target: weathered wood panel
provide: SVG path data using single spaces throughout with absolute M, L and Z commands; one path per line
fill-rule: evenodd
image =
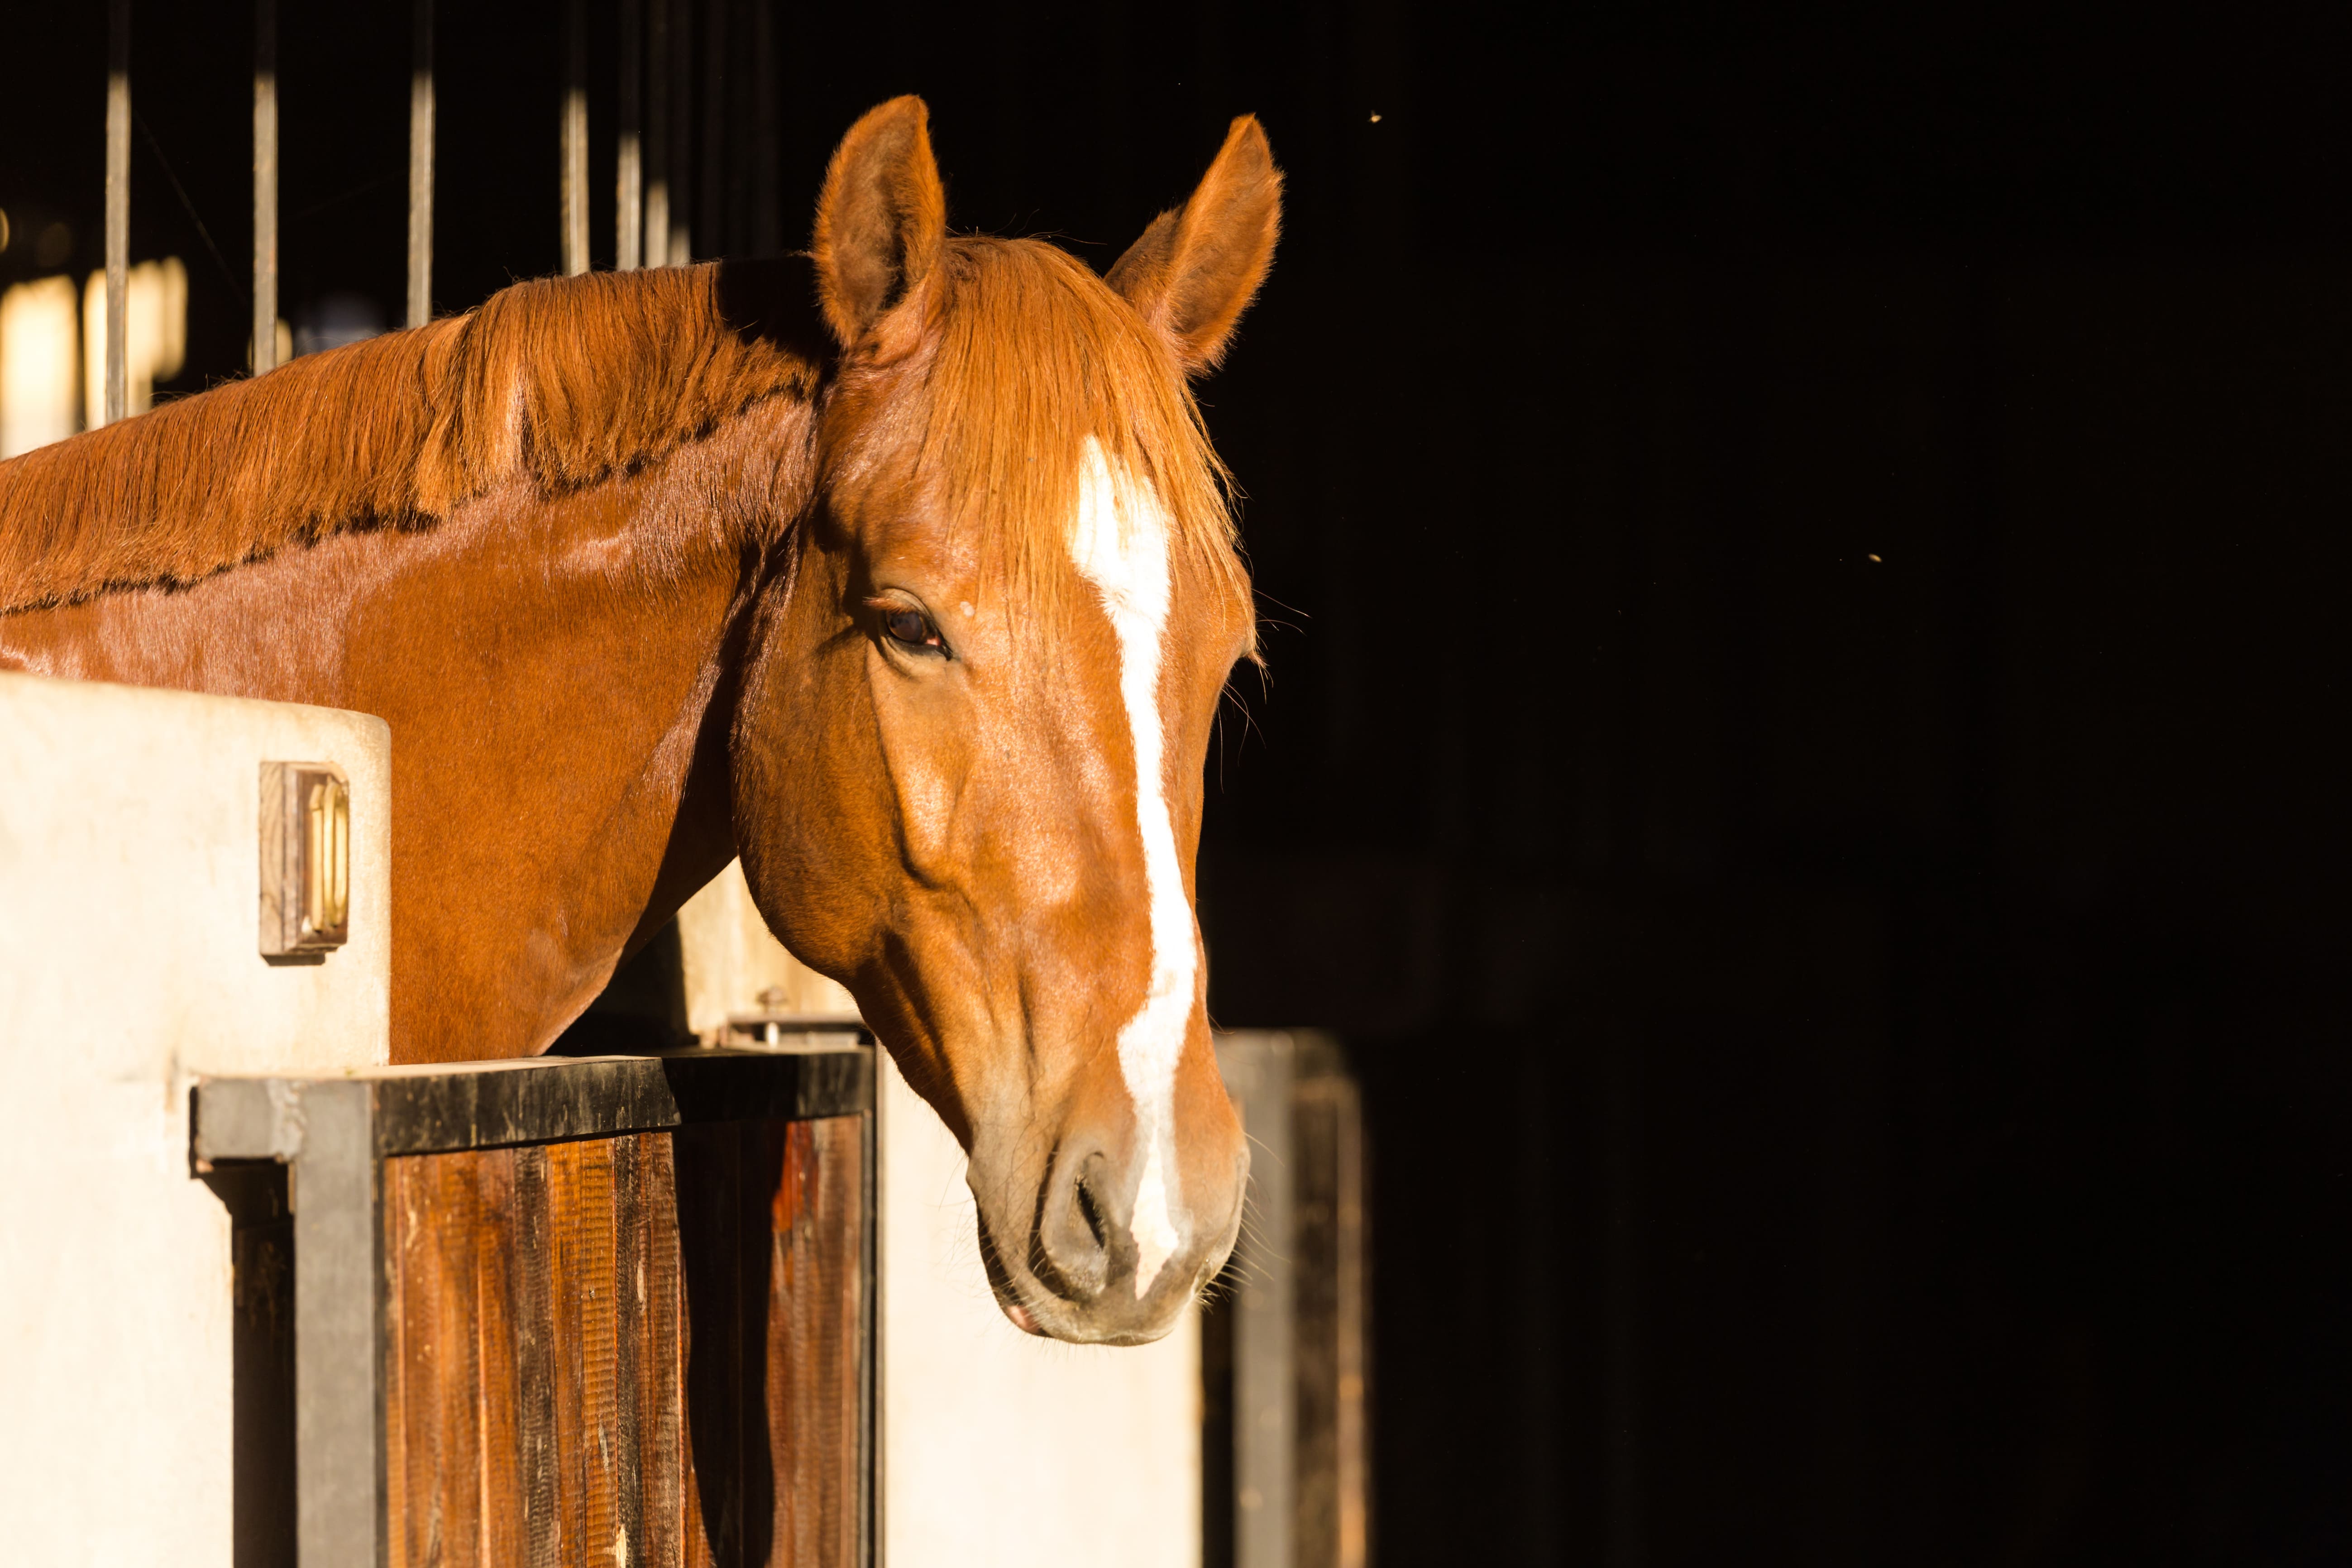
M 1370 1559 L 1368 1505 L 1370 1488 L 1365 1161 L 1360 1092 L 1334 1041 L 1313 1031 L 1227 1033 L 1217 1037 L 1220 1066 L 1255 1146 L 1250 1182 L 1256 1226 L 1244 1233 L 1203 1320 L 1204 1563 L 1214 1568 L 1361 1568 Z
M 862 1117 L 725 1122 L 561 1143 L 394 1157 L 383 1162 L 389 1530 L 393 1564 L 459 1568 L 616 1563 L 853 1568 L 861 1553 L 865 1173 Z
M 1358 1086 L 1337 1065 L 1302 1052 L 1302 1073 L 1292 1088 L 1293 1160 L 1294 1374 L 1297 1380 L 1294 1551 L 1300 1568 L 1361 1568 L 1367 1560 L 1367 1451 L 1361 1116 Z
M 782 1172 L 772 1203 L 773 1249 L 767 1408 L 777 1445 L 775 1537 L 783 1563 L 845 1563 L 856 1562 L 862 1521 L 860 1475 L 862 1379 L 860 1332 L 865 1318 L 863 1127 L 859 1118 L 786 1122 Z

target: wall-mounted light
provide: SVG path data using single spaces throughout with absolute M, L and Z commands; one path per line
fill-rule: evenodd
M 345 944 L 349 934 L 351 847 L 349 782 L 341 769 L 326 763 L 265 763 L 262 766 L 260 814 L 260 952 L 269 957 L 320 952 Z

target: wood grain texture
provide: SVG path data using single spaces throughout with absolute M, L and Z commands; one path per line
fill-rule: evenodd
M 767 1406 L 776 1469 L 773 1535 L 780 1563 L 851 1565 L 856 1563 L 861 1528 L 859 1443 L 862 1367 L 859 1344 L 864 1319 L 862 1120 L 845 1117 L 783 1123 L 783 1157 L 771 1207 L 773 1236 L 770 1300 Z
M 860 1509 L 866 1193 L 859 1116 L 805 1121 L 751 1121 L 526 1147 L 396 1157 L 384 1161 L 390 1561 L 400 1568 L 676 1564 L 730 1568 L 854 1568 L 863 1561 Z
M 1295 1414 L 1295 1562 L 1301 1568 L 1362 1568 L 1368 1558 L 1368 1456 L 1361 1109 L 1356 1082 L 1332 1068 L 1301 1079 L 1293 1088 L 1293 1225 L 1289 1265 L 1293 1273 Z
M 544 1146 L 515 1150 L 513 1227 L 507 1239 L 517 1285 L 514 1357 L 516 1467 L 524 1548 L 521 1561 L 533 1568 L 558 1568 L 563 1560 L 557 1520 L 557 1475 L 555 1354 L 556 1316 L 549 1152 Z

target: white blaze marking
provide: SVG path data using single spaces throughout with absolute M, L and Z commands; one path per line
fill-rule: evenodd
M 1077 570 L 1098 589 L 1118 638 L 1120 682 L 1136 764 L 1136 806 L 1149 892 L 1151 957 L 1147 997 L 1117 1037 L 1120 1068 L 1137 1111 L 1141 1170 L 1130 1231 L 1139 1252 L 1135 1293 L 1144 1296 L 1181 1239 L 1172 1217 L 1181 1201 L 1173 1131 L 1173 1079 L 1193 1006 L 1198 962 L 1192 912 L 1185 894 L 1166 788 L 1163 731 L 1158 701 L 1162 641 L 1171 599 L 1168 520 L 1155 495 L 1127 473 L 1115 474 L 1099 443 L 1090 436 L 1084 446 L 1078 512 L 1070 547 Z

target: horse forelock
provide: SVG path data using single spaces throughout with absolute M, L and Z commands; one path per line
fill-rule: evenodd
M 1132 308 L 1081 261 L 1045 241 L 960 236 L 947 241 L 927 341 L 906 363 L 872 373 L 892 389 L 871 401 L 872 447 L 883 447 L 945 521 L 992 557 L 1031 626 L 1052 627 L 1071 579 L 1069 554 L 1088 472 L 1106 461 L 1148 486 L 1166 515 L 1171 566 L 1187 566 L 1214 592 L 1247 602 L 1247 578 L 1238 552 L 1227 471 L 1214 452 L 1185 380 L 1170 353 Z M 843 477 L 854 484 L 878 467 L 871 450 L 849 458 Z
M 423 528 L 501 482 L 523 480 L 551 495 L 580 489 L 658 460 L 770 397 L 814 394 L 820 362 L 732 319 L 719 264 L 516 283 L 468 314 L 298 360 L 267 375 L 231 383 L 0 464 L 0 612 L 72 603 L 117 589 L 184 585 L 335 533 L 372 528 Z

